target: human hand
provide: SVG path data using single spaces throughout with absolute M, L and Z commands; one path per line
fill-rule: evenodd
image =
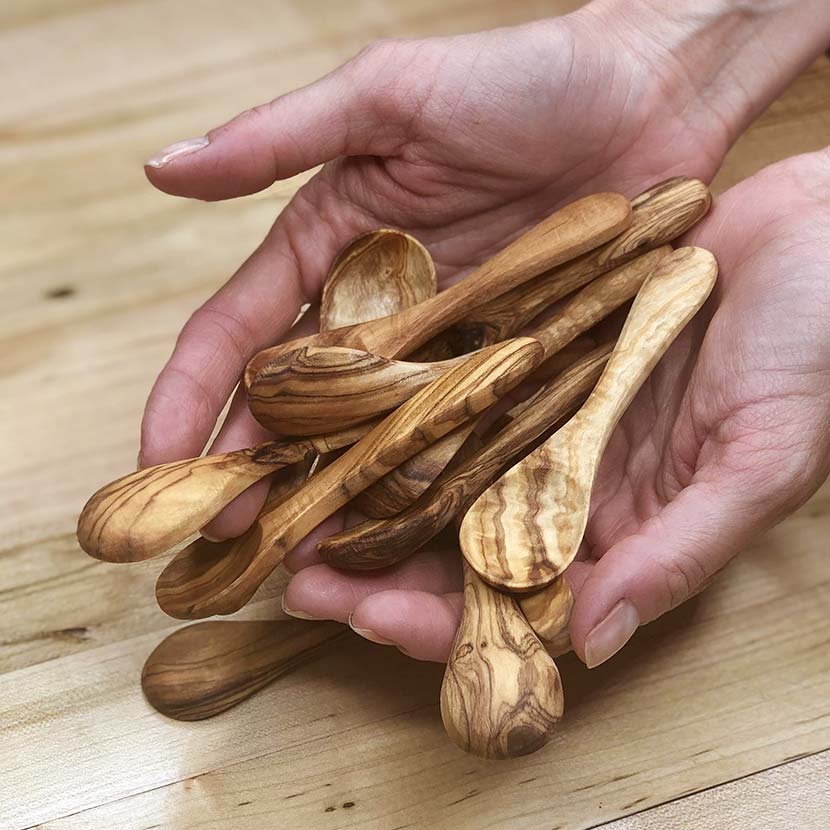
M 565 18 L 462 37 L 378 43 L 319 82 L 246 112 L 203 138 L 160 153 L 146 168 L 151 182 L 166 192 L 210 200 L 246 195 L 323 162 L 324 166 L 282 212 L 264 242 L 229 282 L 189 319 L 148 400 L 142 427 L 141 465 L 151 465 L 200 454 L 249 357 L 282 338 L 304 302 L 316 300 L 330 259 L 351 236 L 378 225 L 395 225 L 413 233 L 431 249 L 442 282 L 456 279 L 561 204 L 590 191 L 617 189 L 632 194 L 657 180 L 679 172 L 709 180 L 738 131 L 802 65 L 813 46 L 813 35 L 796 45 L 776 43 L 776 71 L 761 77 L 756 68 L 773 33 L 774 14 L 763 14 L 734 28 L 724 15 L 722 0 L 692 15 L 659 16 L 648 4 L 603 0 Z M 253 445 L 267 437 L 248 412 L 240 392 L 211 452 Z M 264 500 L 265 482 L 245 493 L 207 528 L 214 538 L 238 535 L 250 524 Z M 796 25 L 815 2 L 792 0 L 788 25 Z M 737 62 L 749 67 L 740 90 L 724 82 Z
M 602 461 L 592 496 L 591 514 L 580 558 L 565 573 L 576 599 L 569 629 L 574 650 L 590 666 L 598 665 L 622 647 L 639 625 L 649 622 L 699 592 L 726 563 L 759 534 L 803 503 L 830 473 L 830 183 L 830 148 L 774 165 L 728 191 L 684 242 L 713 250 L 720 263 L 719 283 L 709 303 L 678 338 L 637 396 L 612 437 Z M 425 659 L 447 659 L 462 606 L 458 553 L 428 551 L 380 574 L 348 574 L 318 563 L 297 573 L 285 593 L 284 607 L 307 615 L 345 620 L 369 639 L 396 644 L 407 653 Z

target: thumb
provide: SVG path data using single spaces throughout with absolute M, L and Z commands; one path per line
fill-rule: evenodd
M 750 540 L 763 524 L 762 512 L 749 498 L 729 492 L 729 488 L 702 481 L 691 484 L 657 514 L 644 523 L 636 533 L 614 544 L 594 565 L 577 594 L 570 625 L 571 639 L 576 652 L 589 668 L 599 665 L 621 649 L 639 627 L 681 604 L 704 588 L 715 574 Z
M 412 118 L 406 114 L 414 109 L 413 94 L 402 88 L 395 68 L 407 66 L 410 45 L 403 41 L 386 41 L 370 46 L 350 61 L 314 83 L 246 111 L 204 136 L 177 142 L 159 151 L 144 166 L 152 185 L 168 193 L 208 200 L 217 200 L 246 195 L 262 190 L 277 180 L 284 179 L 343 155 L 389 155 L 395 153 L 405 142 L 405 124 Z

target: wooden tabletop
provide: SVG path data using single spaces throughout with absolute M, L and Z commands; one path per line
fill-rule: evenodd
M 378 36 L 458 32 L 529 19 L 577 5 L 526 0 L 360 0 L 338 3 L 313 0 L 8 0 L 0 6 L 0 177 L 4 202 L 0 222 L 0 459 L 0 828 L 137 828 L 482 828 L 827 828 L 830 811 L 830 676 L 828 549 L 830 486 L 731 565 L 709 591 L 645 630 L 612 662 L 589 673 L 572 656 L 561 660 L 568 714 L 554 743 L 535 755 L 510 763 L 483 762 L 459 752 L 443 735 L 437 705 L 442 669 L 355 638 L 290 674 L 247 703 L 209 722 L 182 724 L 162 718 L 144 702 L 138 685 L 142 662 L 157 642 L 176 627 L 154 605 L 153 584 L 163 562 L 118 568 L 82 556 L 73 536 L 78 510 L 94 488 L 134 467 L 142 403 L 184 320 L 252 250 L 298 184 L 295 179 L 249 199 L 211 205 L 164 197 L 145 182 L 141 162 L 152 150 L 220 122 L 241 109 L 315 78 Z M 737 144 L 716 183 L 719 190 L 775 159 L 821 146 L 830 136 L 830 69 L 824 60 L 807 71 Z M 277 616 L 281 579 L 274 578 L 243 616 Z

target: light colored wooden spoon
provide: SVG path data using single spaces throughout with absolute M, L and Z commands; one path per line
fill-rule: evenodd
M 284 368 L 280 374 L 273 366 L 269 384 L 268 418 L 260 418 L 276 433 L 291 435 L 327 433 L 348 428 L 390 410 L 424 387 L 466 360 L 466 356 L 430 363 L 413 363 L 388 359 L 354 349 L 306 346 L 282 357 Z M 546 360 L 634 296 L 656 261 L 665 256 L 670 249 L 666 246 L 649 252 L 598 278 L 579 291 L 548 320 L 533 329 L 529 335 L 543 344 Z
M 322 521 L 381 476 L 459 424 L 485 410 L 528 375 L 542 358 L 543 348 L 533 339 L 518 338 L 474 354 L 463 364 L 419 392 L 297 492 L 264 511 L 249 531 L 216 555 L 191 546 L 176 556 L 161 575 L 157 585 L 157 598 L 161 608 L 174 617 L 196 619 L 215 614 L 230 614 L 243 606 L 290 549 Z
M 513 597 L 495 590 L 485 583 L 465 563 L 464 572 L 464 611 L 446 669 L 441 691 L 440 706 L 443 723 L 450 738 L 462 749 L 484 758 L 493 759 L 515 758 L 536 751 L 551 739 L 564 710 L 564 695 L 558 670 L 555 663 L 531 628 Z
M 427 300 L 436 294 L 436 274 L 432 258 L 421 243 L 409 234 L 395 229 L 383 228 L 364 233 L 350 241 L 337 255 L 333 261 L 323 289 L 320 308 L 321 331 L 328 331 L 388 316 Z
M 267 442 L 256 447 L 164 464 L 138 470 L 107 485 L 95 493 L 86 504 L 79 517 L 77 536 L 82 549 L 95 558 L 111 562 L 137 562 L 163 554 L 208 523 L 233 499 L 258 480 L 311 454 L 329 452 L 353 444 L 370 431 L 373 424 L 367 423 L 332 435 L 286 441 Z
M 551 268 L 590 250 L 616 236 L 631 223 L 630 201 L 617 193 L 600 193 L 580 199 L 556 211 L 478 268 L 465 279 L 423 303 L 386 318 L 339 329 L 267 349 L 255 356 L 247 367 L 245 379 L 248 389 L 257 381 L 259 401 L 267 400 L 266 384 L 270 366 L 278 357 L 303 345 L 334 345 L 360 349 L 389 358 L 396 358 L 406 355 L 425 343 L 434 335 L 463 318 L 469 310 L 471 301 L 482 304 Z M 258 417 L 258 407 L 254 404 L 252 411 Z
M 463 554 L 471 566 L 490 583 L 511 591 L 526 591 L 546 585 L 562 573 L 575 557 L 585 530 L 594 476 L 609 437 L 631 400 L 672 341 L 706 300 L 717 277 L 717 263 L 710 252 L 697 248 L 682 248 L 665 258 L 643 286 L 632 307 L 619 340 L 599 382 L 583 407 L 568 423 L 485 491 L 468 511 L 459 531 Z
M 142 672 L 142 688 L 149 703 L 161 713 L 176 720 L 193 721 L 212 717 L 235 706 L 282 675 L 319 654 L 325 645 L 343 636 L 349 630 L 336 623 L 295 620 L 268 621 L 207 621 L 184 627 L 165 638 L 148 657 Z

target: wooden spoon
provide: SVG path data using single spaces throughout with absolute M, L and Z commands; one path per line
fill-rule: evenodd
M 138 470 L 101 488 L 89 499 L 79 518 L 77 533 L 80 545 L 90 556 L 112 562 L 136 562 L 160 555 L 186 539 L 214 518 L 228 503 L 258 480 L 312 453 L 327 453 L 353 444 L 371 430 L 373 424 L 367 422 L 359 427 L 305 440 L 267 442 L 256 447 L 168 463 Z M 324 330 L 380 317 L 433 296 L 436 290 L 435 270 L 430 255 L 412 236 L 392 229 L 380 229 L 360 235 L 347 244 L 333 262 L 323 293 L 319 323 Z
M 580 359 L 560 376 L 542 388 L 529 406 L 480 450 L 437 480 L 428 491 L 399 515 L 389 519 L 368 521 L 322 540 L 317 546 L 324 562 L 336 567 L 356 570 L 377 569 L 397 563 L 418 550 L 465 511 L 511 462 L 519 458 L 558 421 L 574 410 L 595 385 L 611 352 L 612 344 L 607 343 Z
M 319 653 L 324 645 L 346 634 L 348 630 L 336 623 L 295 620 L 270 621 L 210 621 L 184 627 L 165 638 L 148 657 L 142 672 L 142 688 L 149 703 L 161 713 L 176 720 L 191 721 L 208 718 L 230 709 L 279 677 Z
M 267 400 L 267 381 L 270 366 L 278 357 L 303 345 L 335 345 L 360 349 L 390 358 L 406 355 L 425 343 L 434 335 L 461 319 L 469 310 L 471 302 L 484 303 L 554 266 L 567 261 L 613 238 L 630 224 L 631 210 L 629 201 L 619 194 L 602 193 L 580 199 L 560 209 L 524 234 L 461 281 L 427 301 L 389 317 L 316 335 L 264 350 L 254 357 L 247 367 L 245 380 L 248 389 L 257 381 L 257 398 L 251 410 L 258 418 L 259 402 Z
M 485 583 L 465 564 L 464 571 L 464 611 L 447 666 L 441 690 L 440 706 L 443 723 L 450 738 L 462 749 L 484 758 L 493 759 L 513 758 L 536 751 L 550 740 L 564 710 L 564 697 L 558 670 L 552 658 L 530 627 L 513 597 L 495 590 Z
M 77 527 L 77 537 L 83 550 L 96 559 L 121 563 L 141 561 L 163 554 L 208 523 L 233 499 L 258 480 L 313 453 L 329 452 L 353 444 L 370 431 L 373 425 L 368 423 L 332 435 L 286 441 L 273 441 L 251 448 L 164 464 L 138 470 L 107 485 L 93 495 L 82 510 Z
M 291 435 L 328 433 L 353 426 L 394 408 L 420 389 L 464 362 L 467 356 L 431 363 L 413 363 L 380 357 L 356 349 L 304 346 L 273 363 L 269 384 L 266 425 L 277 433 Z M 671 250 L 666 246 L 650 252 L 596 279 L 576 294 L 549 320 L 533 329 L 529 334 L 544 346 L 546 360 L 635 295 L 656 262 Z M 281 361 L 284 367 L 281 373 L 274 368 Z M 250 396 L 257 396 L 253 387 Z
M 436 293 L 436 275 L 433 260 L 422 244 L 413 237 L 399 230 L 385 228 L 367 232 L 354 238 L 338 254 L 333 261 L 323 289 L 320 310 L 321 332 L 370 321 L 397 313 L 433 297 Z
M 161 575 L 156 588 L 160 607 L 172 616 L 189 619 L 234 612 L 243 606 L 287 552 L 320 522 L 391 469 L 467 419 L 482 412 L 523 379 L 540 362 L 543 348 L 533 339 L 519 338 L 472 355 L 466 362 L 414 396 L 374 428 L 372 432 L 312 479 L 297 493 L 263 511 L 250 530 L 214 557 L 191 547 L 176 556 Z
M 707 298 L 717 278 L 717 264 L 711 253 L 700 248 L 682 248 L 665 258 L 640 291 L 632 307 L 619 340 L 599 382 L 583 407 L 568 423 L 484 492 L 468 510 L 459 535 L 465 558 L 484 580 L 508 590 L 525 591 L 544 586 L 562 573 L 576 555 L 586 526 L 593 480 L 608 438 L 628 405 L 666 349 Z

